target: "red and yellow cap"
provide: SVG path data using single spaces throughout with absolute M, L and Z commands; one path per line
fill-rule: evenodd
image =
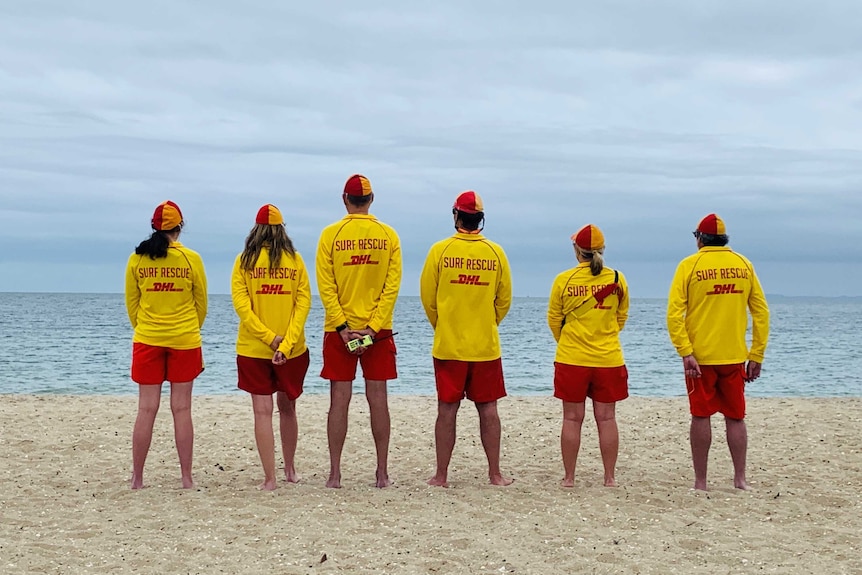
M 726 235 L 726 228 L 722 218 L 713 213 L 704 217 L 699 223 L 696 231 L 700 233 L 711 235 Z
M 346 182 L 344 188 L 344 194 L 352 196 L 363 197 L 372 194 L 372 189 L 369 180 L 364 176 L 359 174 L 351 175 Z
M 157 206 L 154 212 L 151 222 L 152 228 L 157 231 L 167 231 L 178 227 L 183 224 L 183 217 L 180 209 L 178 205 L 171 201 L 165 201 Z
M 262 206 L 257 213 L 256 220 L 256 224 L 269 225 L 279 225 L 285 223 L 281 213 L 277 207 L 271 204 L 267 204 Z
M 460 193 L 454 203 L 453 208 L 464 213 L 474 214 L 480 212 L 484 212 L 483 202 L 480 196 L 475 191 L 470 190 Z
M 605 240 L 602 232 L 597 226 L 590 224 L 580 229 L 577 233 L 571 236 L 572 242 L 583 250 L 591 252 L 605 248 Z

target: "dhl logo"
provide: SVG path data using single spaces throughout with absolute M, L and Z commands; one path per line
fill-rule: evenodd
M 262 284 L 259 289 L 255 293 L 258 295 L 290 295 L 292 292 L 289 290 L 285 290 L 283 284 Z
M 459 274 L 457 279 L 450 280 L 450 283 L 454 284 L 467 285 L 475 285 L 482 286 L 489 285 L 489 282 L 480 282 L 480 275 L 475 275 Z
M 736 294 L 741 294 L 745 292 L 742 290 L 737 290 L 735 284 L 714 284 L 712 291 L 706 293 L 706 295 L 713 295 Z
M 175 288 L 174 282 L 154 282 L 152 286 L 145 291 L 150 292 L 181 292 L 184 290 L 181 288 Z
M 345 266 L 368 265 L 375 265 L 379 264 L 379 261 L 371 260 L 371 254 L 364 254 L 362 255 L 352 255 L 350 261 L 345 262 L 343 265 Z

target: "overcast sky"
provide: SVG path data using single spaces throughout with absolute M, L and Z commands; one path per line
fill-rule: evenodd
M 339 2 L 152 1 L 148 2 L 2 0 L 0 14 L 0 291 L 122 292 L 125 263 L 134 246 L 148 236 L 153 207 L 167 198 L 181 205 L 187 224 L 181 241 L 204 256 L 212 293 L 228 293 L 230 268 L 260 205 L 270 202 L 282 208 L 291 237 L 311 267 L 321 228 L 344 215 L 340 195 L 345 178 L 358 171 L 370 179 L 376 199 L 371 212 L 398 230 L 404 253 L 403 295 L 418 294 L 418 274 L 430 244 L 452 233 L 450 208 L 457 193 L 474 188 L 486 201 L 486 235 L 503 246 L 511 261 L 516 296 L 546 297 L 555 274 L 575 264 L 568 236 L 589 222 L 606 232 L 606 263 L 626 273 L 633 297 L 664 297 L 677 262 L 696 248 L 690 233 L 703 215 L 715 211 L 726 220 L 733 248 L 751 258 L 768 293 L 790 295 L 862 295 L 862 3 L 858 1 L 612 0 L 601 2 L 478 0 Z

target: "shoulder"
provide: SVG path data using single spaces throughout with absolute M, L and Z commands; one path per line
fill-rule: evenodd
M 506 254 L 504 249 L 501 245 L 494 241 L 487 238 L 482 238 L 481 242 L 490 248 L 500 257 L 504 259 L 506 258 Z
M 171 246 L 175 249 L 179 250 L 189 258 L 198 260 L 199 261 L 203 261 L 199 253 L 183 245 L 179 246 Z

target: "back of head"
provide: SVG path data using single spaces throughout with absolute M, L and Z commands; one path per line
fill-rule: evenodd
M 344 186 L 343 197 L 346 201 L 355 206 L 359 207 L 367 205 L 373 199 L 373 193 L 370 182 L 366 177 L 360 174 L 354 174 L 348 178 Z
M 576 253 L 586 260 L 590 262 L 590 266 L 591 272 L 594 276 L 599 274 L 603 269 L 603 253 L 605 246 L 605 242 L 604 235 L 598 227 L 592 224 L 587 224 L 570 237 L 575 247 Z
M 167 250 L 171 241 L 167 234 L 179 233 L 184 225 L 183 215 L 178 205 L 170 200 L 160 203 L 155 209 L 151 221 L 152 234 L 148 239 L 141 242 L 136 248 L 135 253 L 139 255 L 147 255 L 152 259 L 167 257 Z
M 154 231 L 174 231 L 184 225 L 182 213 L 178 205 L 171 201 L 165 201 L 158 205 L 154 211 L 151 221 L 151 225 Z
M 453 205 L 453 213 L 456 217 L 456 229 L 460 228 L 466 231 L 478 231 L 484 220 L 484 205 L 480 196 L 475 191 L 469 190 L 463 192 L 458 195 Z
M 240 259 L 240 267 L 244 270 L 249 271 L 254 267 L 262 250 L 266 247 L 269 251 L 269 269 L 274 270 L 279 266 L 282 255 L 286 252 L 292 255 L 295 253 L 294 247 L 285 229 L 283 216 L 278 208 L 271 204 L 266 204 L 258 210 L 255 220 L 255 224 L 246 239 L 244 250 Z
M 729 241 L 725 224 L 721 218 L 716 213 L 711 213 L 706 216 L 700 221 L 694 234 L 701 242 L 705 246 L 725 246 Z

